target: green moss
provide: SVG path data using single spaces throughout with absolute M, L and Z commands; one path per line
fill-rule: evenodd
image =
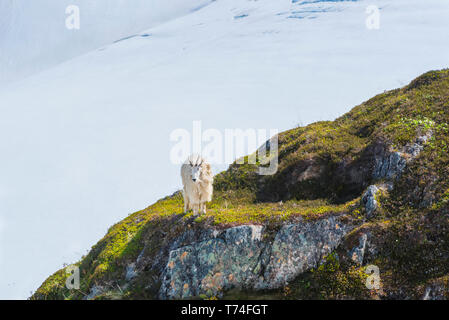
M 293 282 L 284 288 L 285 298 L 304 299 L 345 299 L 349 298 L 354 299 L 366 299 L 370 297 L 370 291 L 366 288 L 365 283 L 368 276 L 365 272 L 365 268 L 352 266 L 345 269 L 341 267 L 337 254 L 333 253 L 325 258 L 322 264 L 300 276 Z
M 67 276 L 64 268 L 58 271 L 48 278 L 37 291 L 38 295 L 34 298 L 53 300 L 61 300 L 65 298 L 63 294 L 65 290 L 66 292 L 65 284 Z

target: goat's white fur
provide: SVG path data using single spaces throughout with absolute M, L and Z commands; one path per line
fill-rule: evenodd
M 186 212 L 191 209 L 196 216 L 199 213 L 206 213 L 206 202 L 210 202 L 212 200 L 213 188 L 213 176 L 210 164 L 199 155 L 191 155 L 184 163 L 181 167 L 181 176 L 183 185 L 184 207 L 184 211 Z

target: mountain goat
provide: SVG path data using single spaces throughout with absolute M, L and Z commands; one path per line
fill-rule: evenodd
M 191 209 L 196 216 L 199 213 L 206 213 L 206 202 L 210 202 L 212 200 L 213 188 L 213 177 L 210 164 L 199 155 L 191 155 L 184 163 L 181 167 L 181 176 L 183 185 L 184 207 L 184 211 L 186 212 Z

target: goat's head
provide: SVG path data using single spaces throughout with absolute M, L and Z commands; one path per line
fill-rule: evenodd
M 195 158 L 197 159 L 190 159 L 189 162 L 190 167 L 191 171 L 191 177 L 194 183 L 195 182 L 200 182 L 201 180 L 201 176 L 203 168 L 203 159 L 200 157 Z

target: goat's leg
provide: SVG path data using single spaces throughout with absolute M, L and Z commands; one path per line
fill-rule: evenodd
M 200 214 L 206 214 L 206 203 L 202 197 L 200 197 Z
M 184 213 L 187 213 L 190 208 L 189 198 L 186 195 L 185 191 L 183 192 L 184 200 Z
M 206 214 L 206 204 L 207 203 L 203 202 L 201 204 L 201 212 L 202 214 Z
M 198 215 L 199 210 L 199 206 L 201 205 L 198 204 L 194 204 L 193 207 L 193 211 L 194 215 Z

